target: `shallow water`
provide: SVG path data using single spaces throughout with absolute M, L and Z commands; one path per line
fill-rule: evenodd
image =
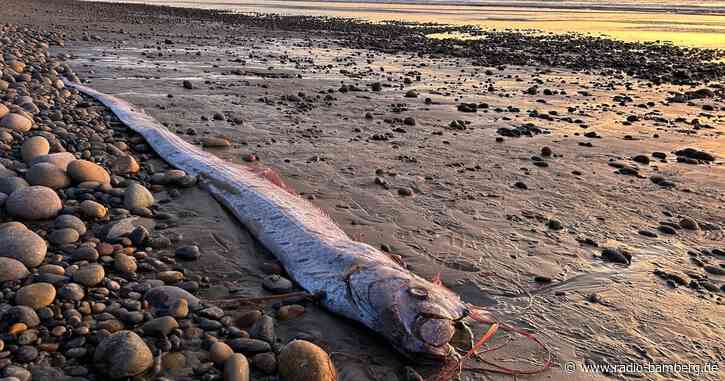
M 510 1 L 506 2 L 474 1 L 403 1 L 393 4 L 379 1 L 361 2 L 291 1 L 269 0 L 254 1 L 244 0 L 202 0 L 198 1 L 180 0 L 121 0 L 120 2 L 220 9 L 242 12 L 255 12 L 297 15 L 351 17 L 379 22 L 389 20 L 416 22 L 431 22 L 461 25 L 471 24 L 493 29 L 534 29 L 555 33 L 574 32 L 608 36 L 627 41 L 666 41 L 685 46 L 712 48 L 725 48 L 725 1 L 673 1 L 669 0 L 636 2 L 628 1 L 613 4 L 599 0 L 546 2 L 542 1 Z

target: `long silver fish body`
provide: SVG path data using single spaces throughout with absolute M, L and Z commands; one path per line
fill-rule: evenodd
M 204 178 L 211 194 L 223 205 L 280 261 L 289 275 L 306 291 L 320 295 L 322 305 L 330 311 L 361 323 L 388 339 L 400 352 L 412 356 L 420 355 L 441 360 L 452 354 L 451 340 L 454 334 L 454 322 L 468 315 L 466 307 L 457 295 L 438 283 L 432 283 L 412 273 L 381 251 L 369 245 L 354 241 L 321 210 L 306 200 L 284 189 L 248 167 L 224 161 L 184 141 L 143 111 L 121 99 L 101 93 L 82 85 L 65 80 L 66 85 L 94 98 L 110 108 L 123 123 L 144 137 L 157 154 L 174 167 Z

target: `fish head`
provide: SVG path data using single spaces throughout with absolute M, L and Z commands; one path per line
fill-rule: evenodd
M 447 358 L 453 354 L 453 347 L 449 344 L 455 333 L 455 322 L 468 315 L 468 310 L 457 295 L 444 287 L 416 277 L 412 278 L 408 277 L 400 278 L 393 277 L 370 285 L 370 303 L 378 312 L 379 331 L 385 336 L 403 353 L 412 357 L 439 361 Z

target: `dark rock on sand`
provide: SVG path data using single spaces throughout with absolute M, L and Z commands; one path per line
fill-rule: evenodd
M 144 372 L 153 365 L 153 356 L 149 348 L 146 344 L 136 333 L 129 331 L 119 331 L 103 339 L 95 350 L 93 358 L 96 366 L 99 370 L 105 373 L 112 379 L 118 379 L 135 376 Z
M 199 247 L 195 245 L 189 245 L 191 246 L 186 246 L 178 248 L 175 252 L 175 256 L 180 259 L 189 261 L 198 259 L 201 256 Z
M 266 276 L 263 280 L 263 286 L 265 289 L 274 293 L 286 293 L 292 290 L 293 285 L 291 281 L 277 274 Z
M 256 339 L 242 338 L 232 340 L 227 343 L 235 352 L 248 353 L 252 353 L 269 352 L 271 348 L 270 344 L 265 341 Z
M 711 154 L 704 151 L 699 150 L 691 148 L 687 148 L 680 150 L 676 151 L 675 154 L 679 157 L 683 157 L 691 159 L 704 161 L 711 162 L 715 160 L 715 157 Z
M 619 249 L 606 248 L 602 250 L 601 255 L 602 259 L 606 261 L 623 264 L 630 264 L 631 260 L 631 255 Z
M 151 289 L 145 293 L 144 298 L 149 304 L 152 313 L 158 316 L 168 314 L 177 306 L 180 299 L 184 299 L 188 303 L 188 307 L 196 311 L 201 305 L 199 299 L 188 292 L 178 287 L 172 286 L 160 286 Z

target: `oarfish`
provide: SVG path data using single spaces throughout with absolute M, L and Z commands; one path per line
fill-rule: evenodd
M 124 124 L 143 136 L 156 153 L 171 165 L 192 175 L 203 176 L 206 180 L 210 193 L 223 205 L 280 261 L 291 278 L 308 292 L 320 295 L 320 303 L 330 311 L 361 323 L 384 337 L 402 353 L 412 356 L 421 356 L 442 360 L 453 354 L 453 347 L 449 344 L 455 332 L 454 323 L 469 314 L 467 308 L 457 295 L 440 284 L 428 281 L 412 273 L 385 253 L 367 244 L 354 241 L 320 209 L 298 195 L 249 167 L 225 161 L 186 142 L 143 111 L 121 99 L 98 92 L 88 87 L 65 80 L 66 85 L 94 98 L 111 109 Z

